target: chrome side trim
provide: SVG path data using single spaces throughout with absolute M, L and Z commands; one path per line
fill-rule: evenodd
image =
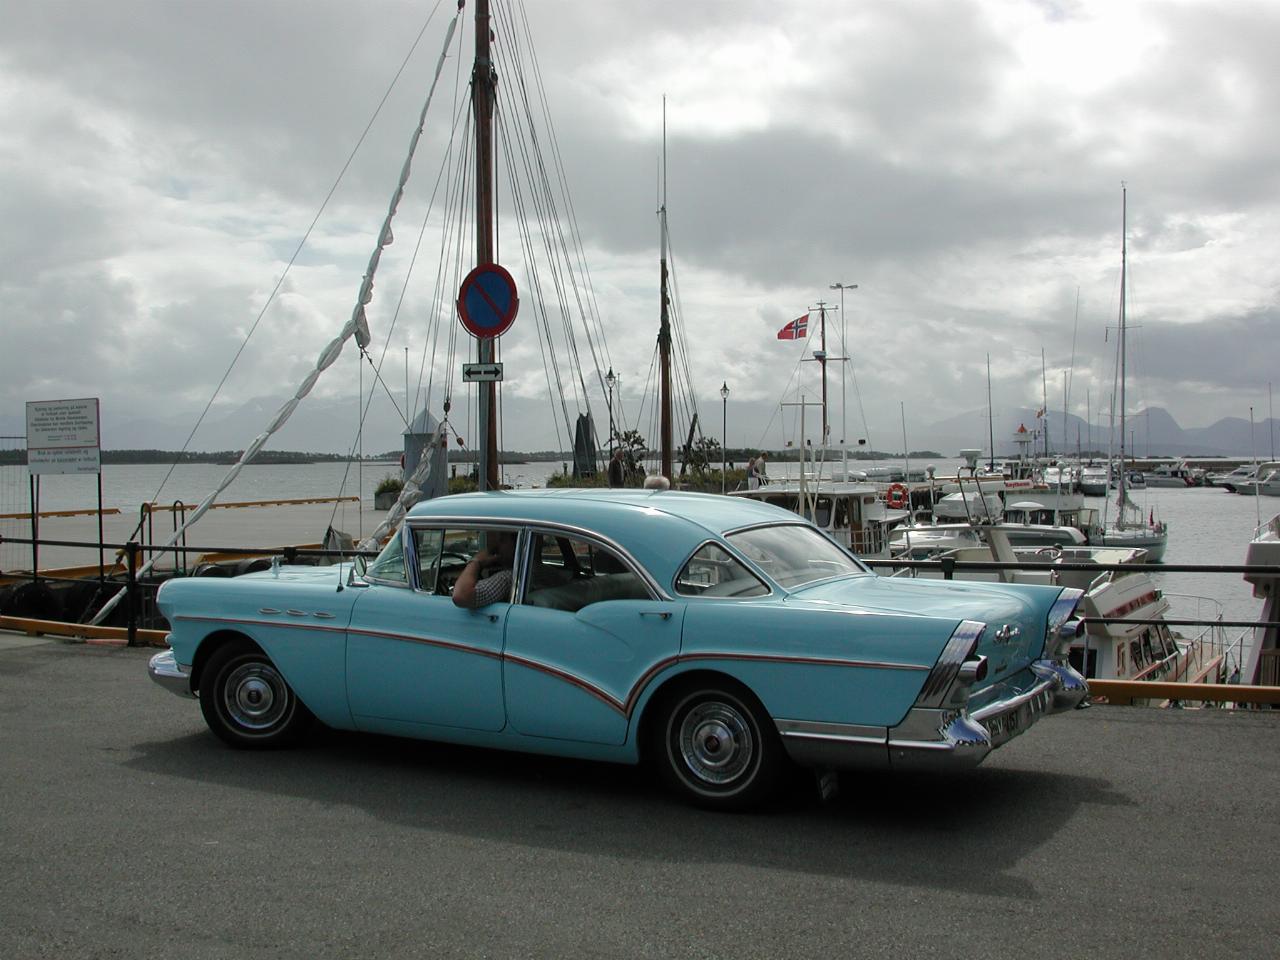
M 1031 664 L 1032 671 L 1038 676 L 1054 683 L 1050 713 L 1055 713 L 1082 707 L 1088 706 L 1089 690 L 1087 680 L 1068 664 L 1053 660 L 1041 660 Z
M 1068 629 L 1071 618 L 1085 591 L 1075 588 L 1063 588 L 1058 598 L 1051 606 L 1046 621 L 1046 629 L 1043 656 L 1066 659 L 1070 641 L 1076 638 L 1079 629 L 1073 631 Z
M 190 678 L 191 668 L 177 663 L 172 650 L 166 650 L 153 655 L 148 664 L 148 673 L 153 681 L 176 695 L 196 699 L 191 689 Z
M 917 699 L 915 708 L 937 708 L 941 706 L 957 675 L 961 665 L 977 646 L 986 625 L 980 622 L 964 620 L 956 628 L 933 668 Z
M 893 767 L 918 770 L 948 770 L 968 768 L 978 765 L 995 747 L 986 729 L 969 717 L 957 712 L 916 708 L 910 711 L 903 723 L 891 730 L 888 745 L 888 756 Z
M 886 749 L 887 731 L 885 727 L 779 719 L 775 721 L 784 746 L 793 762 L 806 767 L 831 770 L 849 770 L 887 767 L 889 762 Z

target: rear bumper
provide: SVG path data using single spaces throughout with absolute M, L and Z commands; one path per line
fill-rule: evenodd
M 148 672 L 152 680 L 176 695 L 192 698 L 196 698 L 191 688 L 190 667 L 184 666 L 177 662 L 171 650 L 166 650 L 152 656 L 148 665 Z
M 1088 694 L 1087 682 L 1068 666 L 1054 661 L 1037 661 L 1029 667 L 1029 685 L 1009 690 L 971 713 L 952 709 L 913 708 L 901 724 L 891 728 L 779 720 L 778 729 L 791 758 L 801 765 L 829 769 L 894 768 L 937 771 L 970 768 L 979 764 L 993 750 L 1025 731 L 1043 715 L 1067 711 L 1080 705 Z

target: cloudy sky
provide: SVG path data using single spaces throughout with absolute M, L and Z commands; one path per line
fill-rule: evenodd
M 776 341 L 777 329 L 822 299 L 839 305 L 833 282 L 859 285 L 844 297 L 853 380 L 847 385 L 851 435 L 886 436 L 986 406 L 988 353 L 995 407 L 1040 407 L 1044 351 L 1050 409 L 1062 409 L 1064 371 L 1071 369 L 1070 412 L 1099 419 L 1111 393 L 1119 286 L 1122 180 L 1129 188 L 1130 409 L 1163 406 L 1185 427 L 1203 427 L 1224 416 L 1265 418 L 1275 368 L 1280 257 L 1280 3 L 925 0 L 838 2 L 524 0 L 611 362 L 633 409 L 647 379 L 657 323 L 657 182 L 664 94 L 667 99 L 669 221 L 692 374 L 709 432 L 719 435 L 721 382 L 730 384 L 730 443 L 780 445 L 803 345 Z M 259 0 L 9 0 L 0 37 L 0 415 L 20 418 L 25 400 L 101 396 L 108 447 L 113 418 L 143 417 L 191 428 L 253 329 L 209 416 L 212 421 L 250 400 L 283 403 L 348 317 L 434 65 L 452 3 L 436 14 L 271 307 L 254 323 L 429 15 L 434 2 Z M 557 446 L 533 322 L 524 311 L 504 348 L 508 447 Z M 391 391 L 404 394 L 406 346 L 416 383 L 431 289 L 409 294 L 397 317 L 402 275 L 381 279 L 368 317 Z M 357 393 L 359 363 L 350 347 L 314 392 L 319 404 Z M 407 264 L 425 208 L 407 200 L 388 262 Z M 442 143 L 458 87 L 450 64 L 424 146 Z M 441 163 L 424 155 L 416 167 L 424 205 Z M 332 450 L 349 448 L 347 424 L 334 425 Z M 814 364 L 803 365 L 800 389 L 816 394 Z

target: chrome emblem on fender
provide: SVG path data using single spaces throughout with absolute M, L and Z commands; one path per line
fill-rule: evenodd
M 1010 624 L 1006 624 L 993 633 L 993 641 L 997 644 L 1009 644 L 1020 635 L 1020 627 Z

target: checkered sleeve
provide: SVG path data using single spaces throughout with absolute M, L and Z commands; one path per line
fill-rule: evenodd
M 474 606 L 479 607 L 498 602 L 510 602 L 513 581 L 512 572 L 508 570 L 502 570 L 479 581 L 476 586 Z

